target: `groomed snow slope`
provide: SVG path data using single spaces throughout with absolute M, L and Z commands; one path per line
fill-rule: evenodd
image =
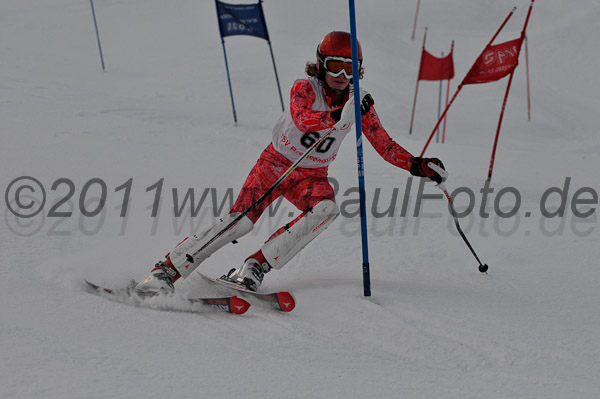
M 212 192 L 220 205 L 236 195 L 255 160 L 270 140 L 272 127 L 281 111 L 267 43 L 247 36 L 226 39 L 239 123 L 234 127 L 214 4 L 209 1 L 97 0 L 95 4 L 107 71 L 101 71 L 89 2 L 69 0 L 5 0 L 0 3 L 0 116 L 2 131 L 0 186 L 4 192 L 20 176 L 34 177 L 46 188 L 47 200 L 43 211 L 33 218 L 16 218 L 2 201 L 0 311 L 0 397 L 7 398 L 505 398 L 590 399 L 599 397 L 600 268 L 598 212 L 599 165 L 597 47 L 600 6 L 593 0 L 536 2 L 528 29 L 533 118 L 528 123 L 524 53 L 508 101 L 485 218 L 480 216 L 483 186 L 506 81 L 464 88 L 449 113 L 446 144 L 433 143 L 426 154 L 443 158 L 450 175 L 448 189 L 467 188 L 475 194 L 474 210 L 460 222 L 478 253 L 491 269 L 485 276 L 455 230 L 444 200 L 427 200 L 414 218 L 419 181 L 383 161 L 365 141 L 365 154 L 372 298 L 362 297 L 360 225 L 356 209 L 356 158 L 353 136 L 349 135 L 329 173 L 340 184 L 337 198 L 345 215 L 283 269 L 266 275 L 264 290 L 292 289 L 298 306 L 291 314 L 280 314 L 255 303 L 245 316 L 167 312 L 112 303 L 83 291 L 82 278 L 115 287 L 140 278 L 182 238 L 209 226 L 213 218 Z M 416 1 L 357 2 L 357 21 L 366 72 L 361 85 L 372 93 L 378 113 L 392 138 L 417 155 L 436 120 L 438 84 L 421 82 L 414 132 L 407 135 L 424 26 L 428 25 L 427 49 L 436 54 L 447 51 L 455 39 L 453 90 L 513 6 L 519 7 L 497 41 L 517 38 L 530 2 L 478 0 L 422 2 L 416 40 L 410 40 Z M 329 30 L 349 30 L 347 1 L 287 0 L 263 2 L 284 97 L 314 55 L 317 42 Z M 253 233 L 209 258 L 200 268 L 215 277 L 237 265 L 298 211 L 284 201 L 276 213 L 262 217 Z M 540 209 L 542 195 L 554 186 L 563 190 L 568 182 L 564 217 L 544 217 Z M 189 204 L 182 216 L 174 217 L 173 189 L 180 200 L 193 187 L 197 203 L 208 188 L 205 206 L 192 219 Z M 196 277 L 177 284 L 179 295 L 220 295 Z M 376 200 L 379 213 L 395 202 L 395 215 L 374 216 L 371 208 Z M 554 212 L 562 199 L 557 193 L 547 196 L 547 209 Z M 571 206 L 574 197 L 582 201 L 574 210 L 590 214 L 577 219 Z M 24 206 L 40 194 L 22 190 Z M 517 214 L 500 218 L 515 206 L 515 190 L 520 200 Z M 106 183 L 106 204 L 100 206 L 101 186 L 97 178 Z M 456 198 L 458 208 L 466 209 L 467 194 Z M 99 207 L 103 211 L 92 218 L 81 214 Z M 156 217 L 151 216 L 159 188 L 162 183 Z M 183 301 L 174 299 L 170 305 L 183 310 Z M 440 194 L 427 183 L 425 194 Z M 130 200 L 122 218 L 125 197 Z

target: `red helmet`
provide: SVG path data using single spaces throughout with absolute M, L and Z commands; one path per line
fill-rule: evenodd
M 351 47 L 351 37 L 348 32 L 333 31 L 324 36 L 317 48 L 317 57 L 319 62 L 323 62 L 326 56 L 335 56 L 348 58 L 352 58 Z M 357 39 L 358 57 L 359 62 L 362 62 L 362 50 L 360 44 Z

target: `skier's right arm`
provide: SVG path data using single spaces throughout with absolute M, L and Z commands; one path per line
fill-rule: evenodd
M 290 110 L 293 122 L 299 130 L 305 133 L 317 131 L 332 128 L 336 122 L 332 117 L 330 111 L 314 111 L 312 107 L 316 99 L 316 95 L 309 80 L 300 80 L 293 85 L 291 92 Z

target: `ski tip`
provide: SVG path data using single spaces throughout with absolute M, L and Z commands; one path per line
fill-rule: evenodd
M 93 283 L 92 283 L 86 279 L 83 279 L 83 281 L 86 287 L 91 288 L 97 289 L 100 287 Z
M 106 292 L 113 295 L 114 291 L 108 288 L 105 288 L 91 282 L 85 279 L 83 280 L 86 285 L 85 287 L 89 290 L 100 292 Z
M 97 285 L 85 279 L 83 281 L 83 290 L 88 293 L 90 293 L 99 294 L 100 290 L 100 287 Z
M 250 303 L 236 296 L 232 296 L 230 300 L 230 307 L 231 313 L 236 314 L 243 314 L 251 307 Z
M 138 284 L 132 279 L 130 283 L 126 288 L 113 289 L 104 287 L 91 282 L 86 279 L 83 279 L 85 289 L 89 292 L 106 293 L 113 295 L 118 295 L 122 292 L 129 294 L 132 288 Z
M 277 299 L 280 306 L 281 311 L 284 312 L 288 312 L 292 311 L 295 307 L 295 299 L 293 295 L 289 292 L 278 292 L 277 295 Z

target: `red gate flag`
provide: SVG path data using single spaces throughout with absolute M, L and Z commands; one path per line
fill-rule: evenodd
M 441 122 L 445 117 L 448 111 L 464 85 L 470 83 L 472 84 L 477 83 L 484 83 L 485 80 L 478 81 L 476 72 L 479 70 L 478 65 L 480 64 L 484 65 L 483 56 L 485 52 L 493 47 L 491 45 L 514 13 L 517 7 L 513 7 L 512 11 L 508 15 L 502 23 L 487 45 L 484 50 L 473 65 L 463 80 L 459 85 L 455 93 L 443 112 L 430 135 L 421 152 L 420 156 L 423 157 L 426 150 Z M 533 3 L 536 0 L 532 0 L 523 30 L 521 36 L 523 38 Z M 511 71 L 515 71 L 513 67 Z
M 513 72 L 517 66 L 521 47 L 523 40 L 523 36 L 517 39 L 495 45 L 488 45 L 473 65 L 471 69 L 463 81 L 463 84 L 478 84 L 491 82 L 499 80 Z
M 412 134 L 418 89 L 420 80 L 433 81 L 440 81 L 440 86 L 442 80 L 448 80 L 448 87 L 454 75 L 453 53 L 454 41 L 452 41 L 451 49 L 448 55 L 444 57 L 442 52 L 442 58 L 434 56 L 425 49 L 425 46 L 427 34 L 427 26 L 425 30 L 422 48 L 422 52 L 420 61 L 418 77 L 417 79 L 410 126 L 409 130 L 409 134 Z
M 445 57 L 439 58 L 434 56 L 423 48 L 422 53 L 421 62 L 418 79 L 420 80 L 433 81 L 446 80 L 454 78 L 454 69 L 452 51 Z

